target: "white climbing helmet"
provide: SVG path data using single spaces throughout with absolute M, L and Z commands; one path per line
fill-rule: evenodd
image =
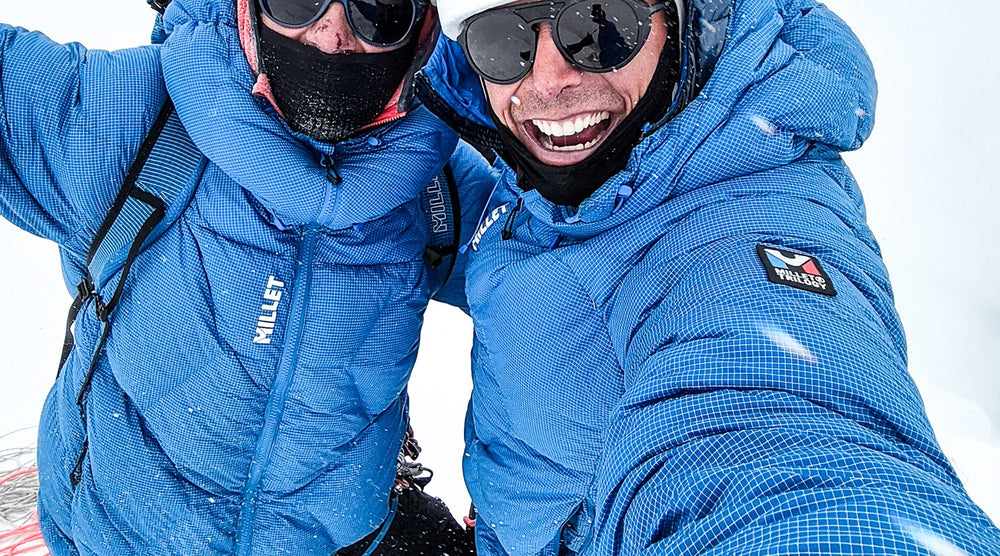
M 438 15 L 444 34 L 456 41 L 462 29 L 462 25 L 469 17 L 490 9 L 511 3 L 513 0 L 437 0 Z

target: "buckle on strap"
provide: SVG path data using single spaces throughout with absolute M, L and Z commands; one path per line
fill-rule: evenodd
M 94 301 L 95 313 L 99 320 L 103 322 L 108 322 L 108 314 L 107 307 L 96 288 L 90 276 L 86 275 L 82 281 L 77 286 L 78 297 L 82 302 L 89 298 L 93 297 Z
M 96 288 L 89 275 L 86 275 L 80 283 L 78 283 L 77 288 L 78 297 L 82 300 L 86 299 L 97 294 Z

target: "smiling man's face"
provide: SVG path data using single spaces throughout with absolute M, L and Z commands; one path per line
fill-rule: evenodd
M 550 23 L 538 25 L 538 41 L 534 63 L 531 72 L 521 81 L 507 85 L 483 82 L 492 109 L 500 120 L 539 161 L 550 166 L 571 166 L 588 158 L 633 109 L 644 94 L 657 67 L 667 34 L 664 13 L 653 14 L 653 24 L 646 42 L 633 60 L 625 67 L 616 71 L 604 73 L 583 72 L 572 67 L 560 53 L 553 41 Z M 521 4 L 526 2 L 514 2 L 509 5 Z

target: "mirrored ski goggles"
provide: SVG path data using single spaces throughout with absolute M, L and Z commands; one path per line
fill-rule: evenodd
M 421 17 L 426 6 L 426 0 L 258 0 L 261 11 L 267 17 L 281 26 L 291 28 L 301 28 L 311 25 L 320 19 L 333 2 L 338 2 L 343 5 L 349 25 L 357 36 L 373 46 L 385 47 L 394 46 L 404 42 L 409 38 Z
M 511 84 L 524 78 L 532 69 L 537 48 L 538 28 L 541 23 L 551 23 L 552 37 L 559 51 L 569 64 L 577 69 L 597 73 L 614 71 L 627 65 L 639 51 L 649 35 L 653 13 L 667 9 L 662 2 L 652 6 L 638 0 L 584 0 L 552 1 L 547 0 L 490 10 L 471 17 L 458 39 L 473 69 L 485 80 L 498 84 Z

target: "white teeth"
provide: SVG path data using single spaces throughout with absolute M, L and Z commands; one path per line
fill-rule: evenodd
M 586 150 L 594 146 L 599 142 L 599 138 L 582 144 L 580 144 L 562 147 L 554 145 L 549 136 L 543 136 L 542 143 L 546 149 L 558 152 L 565 152 Z
M 560 122 L 543 120 L 532 120 L 532 122 L 543 135 L 554 137 L 563 137 L 575 135 L 610 118 L 610 113 L 605 111 L 584 116 L 580 116 L 572 120 L 568 120 Z M 566 149 L 576 150 L 580 146 L 573 146 Z

